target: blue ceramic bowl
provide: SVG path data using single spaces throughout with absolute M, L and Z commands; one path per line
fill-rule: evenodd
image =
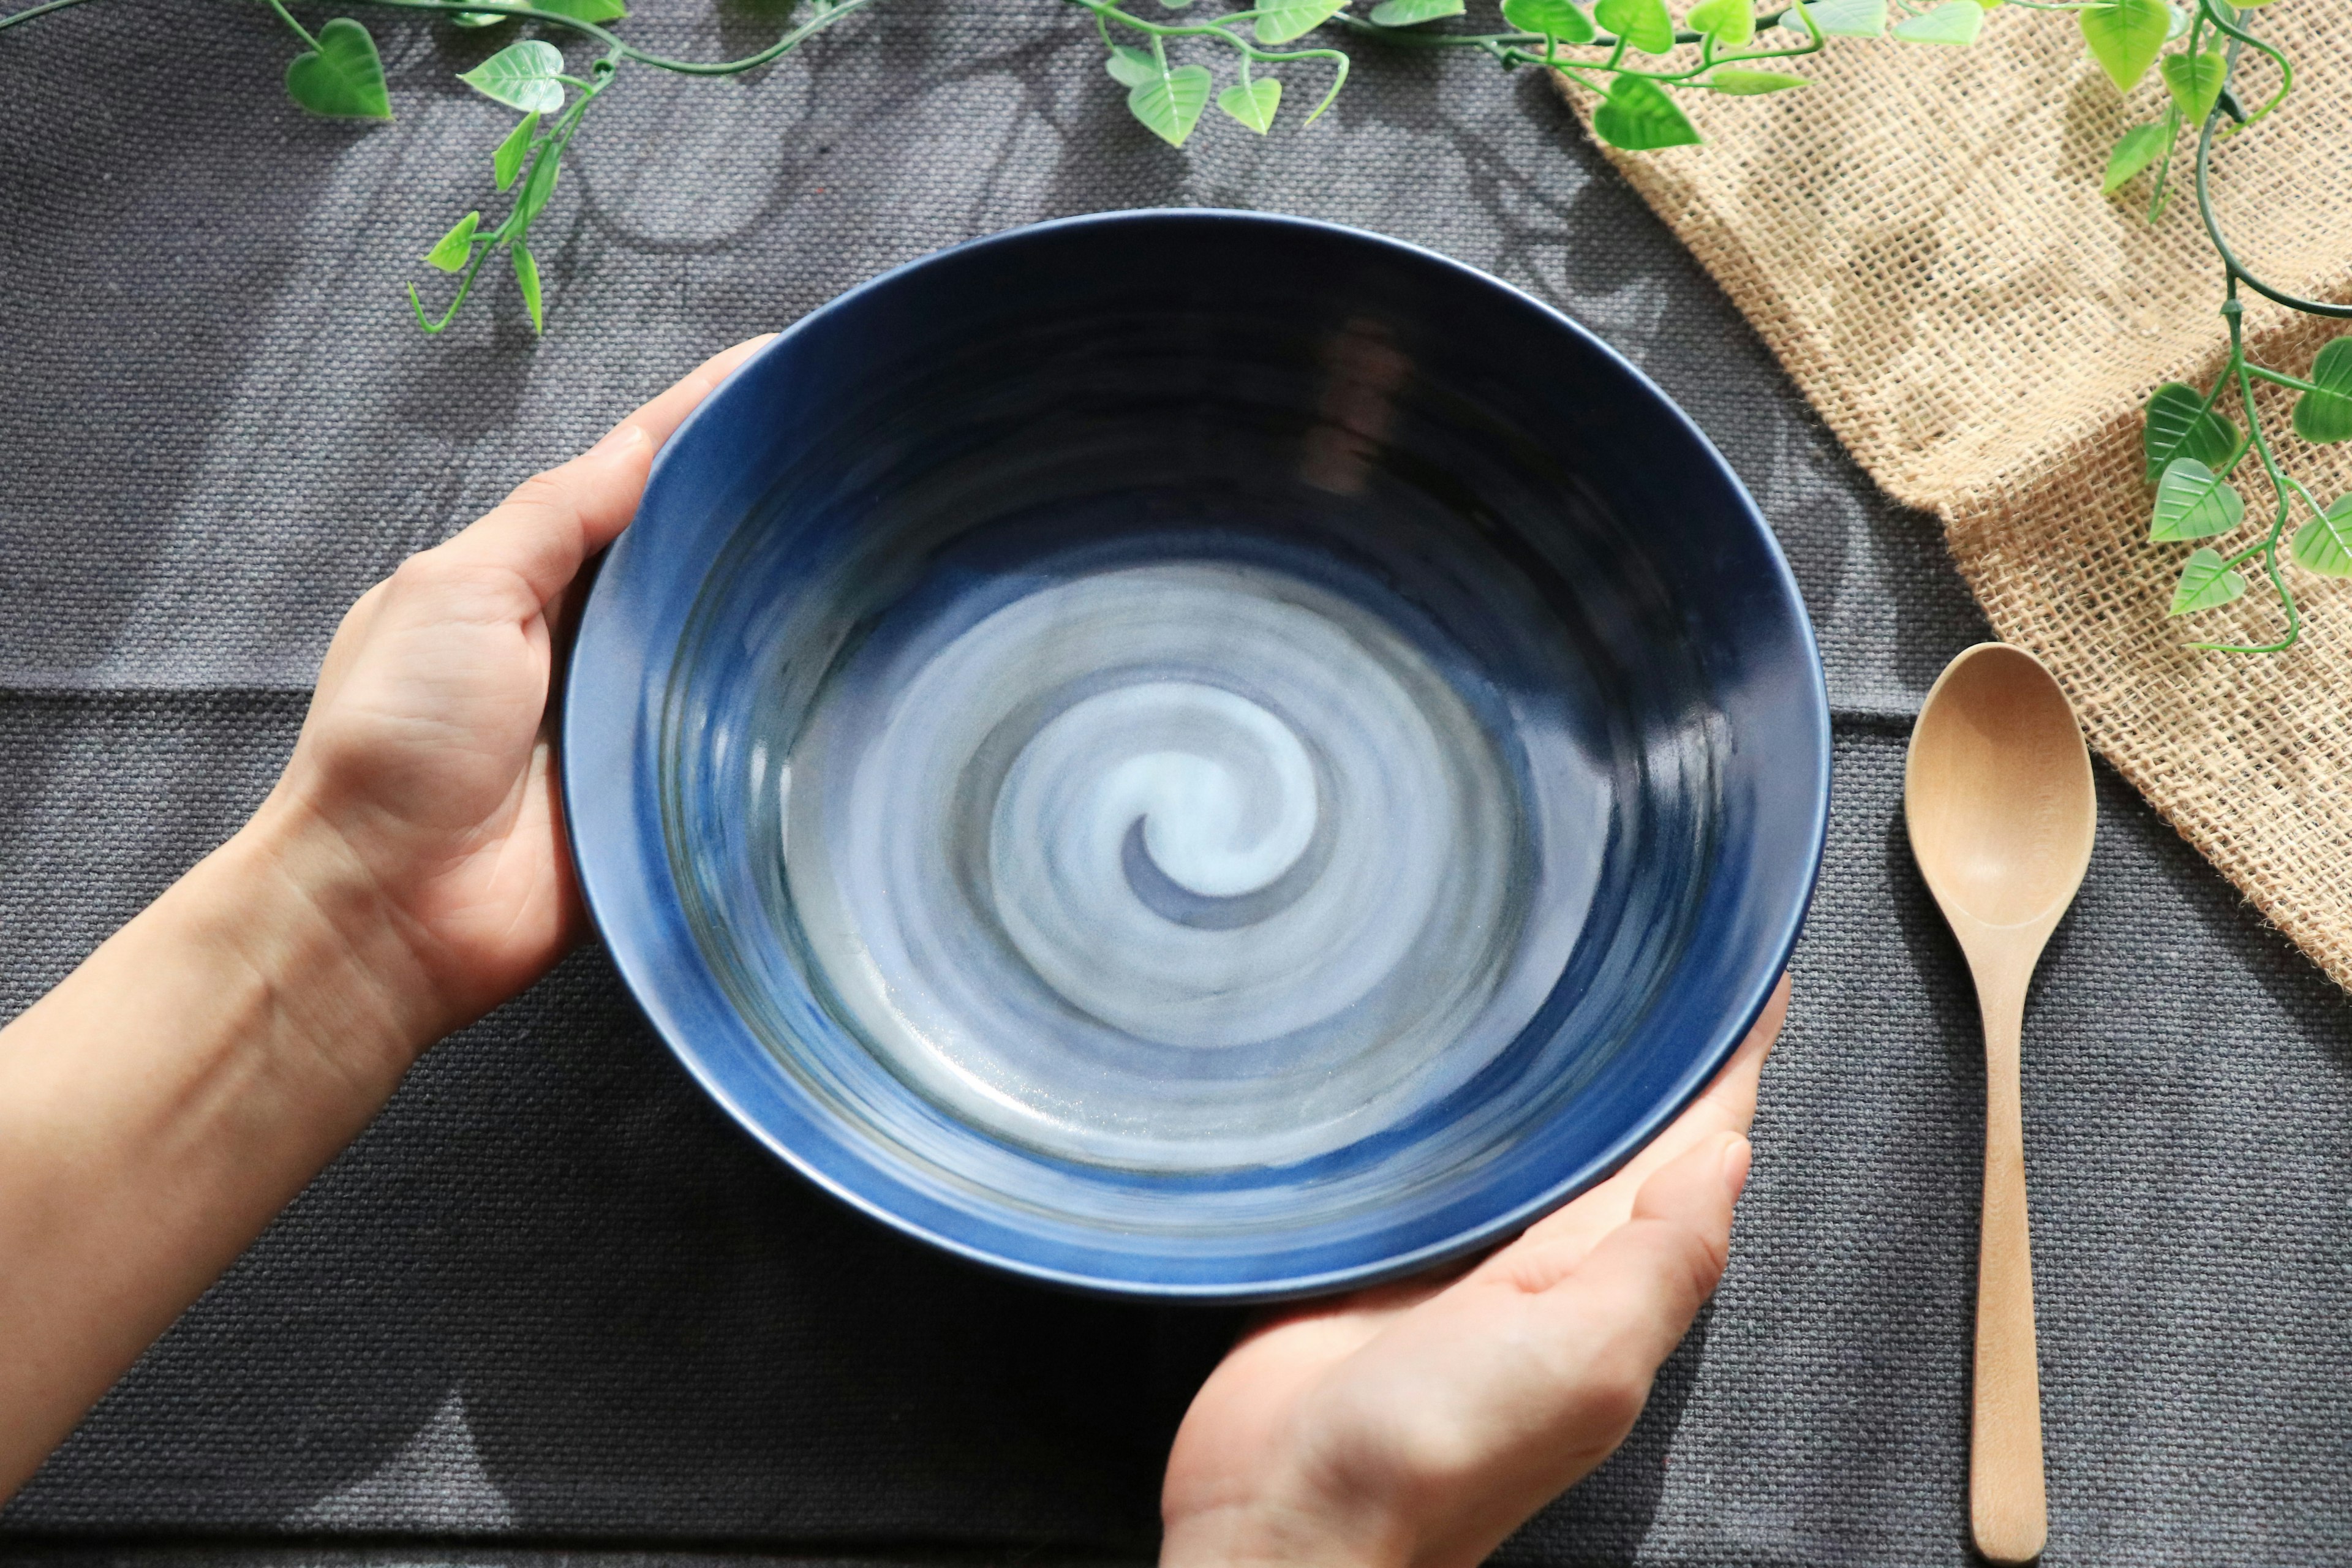
M 1055 222 L 965 245 L 900 268 L 811 314 L 751 359 L 677 431 L 587 603 L 564 700 L 563 778 L 582 885 L 622 975 L 683 1064 L 752 1135 L 822 1186 L 891 1226 L 971 1258 L 1064 1285 L 1148 1296 L 1234 1300 L 1306 1294 L 1403 1274 L 1507 1236 L 1619 1166 L 1702 1088 L 1760 1010 L 1799 931 L 1823 841 L 1830 742 L 1821 668 L 1791 576 L 1758 510 L 1706 440 L 1648 380 L 1568 319 L 1482 274 L 1390 239 L 1293 218 L 1151 211 Z

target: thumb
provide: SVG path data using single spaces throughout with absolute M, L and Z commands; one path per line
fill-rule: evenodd
M 548 605 L 574 579 L 586 559 L 611 543 L 634 517 L 656 454 L 689 412 L 774 334 L 751 339 L 707 360 L 672 387 L 629 416 L 584 453 L 523 481 L 506 500 L 438 548 L 451 561 L 494 564 L 519 573 L 540 605 Z

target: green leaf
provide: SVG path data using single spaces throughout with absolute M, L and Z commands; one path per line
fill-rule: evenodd
M 1346 6 L 1348 0 L 1273 0 L 1260 7 L 1254 29 L 1258 43 L 1276 44 L 1296 39 L 1319 26 Z
M 2159 479 L 2149 535 L 2154 542 L 2205 538 L 2227 532 L 2243 521 L 2243 500 L 2234 488 L 2196 458 L 2176 458 L 2167 465 Z
M 2177 616 L 2218 607 L 2243 595 L 2246 585 L 2242 576 L 2227 567 L 2221 556 L 2208 546 L 2194 551 L 2184 565 L 2168 615 Z
M 621 20 L 628 16 L 628 8 L 623 0 L 528 0 L 534 9 L 593 24 Z
M 449 19 L 459 27 L 474 28 L 488 27 L 511 19 L 507 14 L 493 12 L 463 12 L 453 15 Z
M 1633 49 L 1654 55 L 1668 54 L 1675 47 L 1675 27 L 1662 0 L 1598 0 L 1593 14 L 1597 25 L 1624 39 Z
M 533 38 L 511 44 L 458 78 L 494 100 L 525 112 L 554 111 L 563 107 L 564 87 L 557 79 L 564 69 L 562 54 L 553 45 Z
M 2212 110 L 2228 73 L 2226 55 L 2220 49 L 2209 49 L 2194 56 L 2184 51 L 2164 58 L 2159 68 L 2170 95 L 2189 124 L 2200 125 Z
M 520 121 L 494 152 L 493 162 L 496 188 L 502 192 L 510 187 L 520 170 L 541 120 L 541 114 L 534 110 Z
M 1111 77 L 1124 86 L 1134 88 L 1151 79 L 1159 73 L 1159 67 L 1150 54 L 1143 50 L 1125 46 L 1113 46 L 1105 68 Z
M 1785 30 L 1805 35 L 1807 30 L 1798 12 L 1809 14 L 1815 26 L 1826 36 L 1838 37 L 1876 37 L 1886 32 L 1886 0 L 1812 0 L 1783 14 L 1780 25 Z
M 1976 42 L 1983 24 L 1984 9 L 1976 0 L 1945 0 L 1932 10 L 1906 19 L 1893 27 L 1892 37 L 1907 42 L 1966 47 Z
M 2239 433 L 2232 421 L 2216 410 L 2206 408 L 2204 397 L 2193 387 L 2177 382 L 2161 384 L 2151 394 L 2145 409 L 2143 441 L 2147 479 L 2154 482 L 2175 458 L 2189 458 L 2216 470 L 2238 453 Z
M 1385 0 L 1370 13 L 1370 19 L 1375 24 L 1391 26 L 1405 26 L 1464 14 L 1465 6 L 1463 0 Z
M 2103 180 L 2103 194 L 2112 195 L 2161 156 L 2171 140 L 2169 124 L 2159 122 L 2133 127 L 2120 138 L 2110 155 Z
M 530 315 L 535 333 L 543 332 L 543 313 L 540 275 L 534 257 L 526 246 L 517 242 L 511 248 L 511 258 L 515 275 L 525 302 Z
M 1747 45 L 1754 37 L 1754 16 L 1748 0 L 1705 0 L 1687 13 L 1685 21 L 1685 27 L 1711 36 L 1720 47 L 1736 47 Z
M 1155 60 L 1152 76 L 1132 88 L 1127 102 L 1134 118 L 1171 145 L 1181 147 L 1194 128 L 1208 101 L 1213 82 L 1209 69 L 1197 64 L 1168 68 Z
M 470 260 L 475 244 L 475 236 L 480 218 L 479 211 L 467 213 L 439 239 L 424 258 L 427 265 L 452 273 L 462 271 Z
M 1706 84 L 1724 93 L 1742 96 L 1764 94 L 1809 85 L 1808 79 L 1783 73 L 1720 67 L 1706 79 Z
M 323 117 L 391 121 L 392 115 L 381 59 L 372 37 L 361 23 L 338 16 L 319 28 L 316 49 L 301 52 L 288 64 L 284 81 L 289 96 L 299 106 Z
M 1607 99 L 1592 114 L 1592 130 L 1610 144 L 1625 151 L 1643 151 L 1698 143 L 1702 138 L 1678 106 L 1658 84 L 1645 78 L 1620 74 L 1614 79 Z
M 2089 51 L 2119 90 L 2129 90 L 2155 61 L 2166 39 L 2170 20 L 2163 0 L 2109 0 L 2105 4 L 2077 12 L 2078 25 Z
M 2308 442 L 2331 443 L 2352 437 L 2352 338 L 2338 337 L 2323 347 L 2315 357 L 2309 378 L 2318 390 L 2302 395 L 2294 407 L 2293 423 L 2296 433 Z
M 1572 45 L 1591 42 L 1596 32 L 1591 16 L 1583 7 L 1570 0 L 1505 0 L 1500 9 L 1507 23 L 1522 31 L 1540 34 Z
M 2346 495 L 2329 506 L 2323 515 L 2299 528 L 2290 546 L 2292 558 L 2310 571 L 2330 577 L 2352 576 L 2352 495 Z
M 1278 106 L 1282 83 L 1272 78 L 1256 78 L 1246 83 L 1238 83 L 1219 93 L 1217 103 L 1223 112 L 1262 135 L 1269 132 Z
M 560 177 L 561 159 L 555 156 L 543 154 L 531 163 L 529 174 L 525 176 L 509 217 L 510 230 L 519 241 L 549 201 Z

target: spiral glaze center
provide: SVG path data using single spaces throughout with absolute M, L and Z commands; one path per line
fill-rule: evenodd
M 825 680 L 791 762 L 783 860 L 806 951 L 845 1019 L 887 1065 L 952 1114 L 1066 1159 L 1152 1168 L 1210 1169 L 1312 1157 L 1457 1086 L 1523 1027 L 1564 955 L 1561 932 L 1528 943 L 1527 892 L 1546 855 L 1501 736 L 1437 658 L 1374 606 L 1255 563 L 1192 562 L 1129 567 L 1054 580 L 977 610 L 942 612 L 868 640 Z

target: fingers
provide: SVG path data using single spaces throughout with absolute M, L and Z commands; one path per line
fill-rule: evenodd
M 1760 1071 L 1784 1023 L 1790 994 L 1790 978 L 1784 973 L 1748 1034 L 1706 1089 L 1671 1125 L 1613 1176 L 1530 1228 L 1517 1246 L 1575 1240 L 1587 1247 L 1630 1217 L 1637 1191 L 1652 1174 L 1702 1141 L 1729 1131 L 1745 1133 L 1752 1121 Z
M 1772 1050 L 1784 1026 L 1792 991 L 1790 975 L 1784 972 L 1733 1058 L 1710 1087 L 1706 1094 L 1733 1117 L 1739 1131 L 1745 1131 L 1752 1121 L 1762 1065 Z
M 587 452 L 525 481 L 503 503 L 439 548 L 455 563 L 499 566 L 520 574 L 540 604 L 550 602 L 574 578 L 583 562 L 611 542 L 634 517 L 655 455 L 687 416 L 772 333 L 735 345 L 705 362 L 682 380 L 625 418 Z
M 1627 1229 L 1660 1225 L 1697 1242 L 1706 1257 L 1701 1300 L 1710 1292 L 1727 1260 L 1735 1210 L 1752 1166 L 1752 1148 L 1745 1135 L 1734 1132 L 1711 1137 L 1650 1177 L 1640 1189 Z M 1593 1254 L 1597 1260 L 1609 1252 L 1605 1244 Z
M 1391 1322 L 1449 1289 L 1471 1269 L 1470 1262 L 1457 1260 L 1409 1278 L 1307 1303 L 1273 1307 L 1255 1315 L 1236 1340 L 1236 1348 L 1276 1332 L 1297 1344 L 1313 1346 L 1334 1361 L 1370 1342 Z
M 702 400 L 752 354 L 778 335 L 772 332 L 752 337 L 710 357 L 676 384 L 627 416 L 592 448 L 592 453 L 635 441 L 639 435 L 654 448 L 658 448 Z
M 1640 1188 L 1630 1220 L 1599 1242 L 1577 1268 L 1543 1295 L 1544 1310 L 1570 1343 L 1590 1352 L 1591 1364 L 1631 1369 L 1643 1384 L 1679 1342 L 1720 1279 L 1727 1256 L 1735 1205 L 1750 1166 L 1748 1140 L 1735 1131 L 1713 1134 L 1652 1175 Z

